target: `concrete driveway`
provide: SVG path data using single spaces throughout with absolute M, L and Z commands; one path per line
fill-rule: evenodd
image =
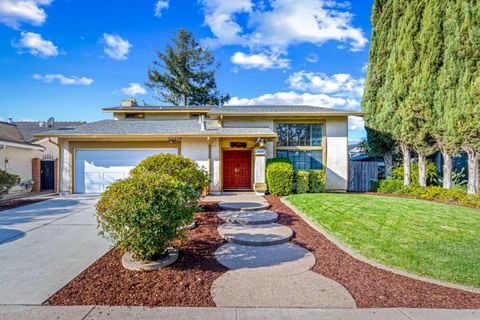
M 108 243 L 97 235 L 94 206 L 98 200 L 98 196 L 70 196 L 54 198 L 50 200 L 0 212 L 0 304 L 41 304 L 101 256 L 108 251 Z

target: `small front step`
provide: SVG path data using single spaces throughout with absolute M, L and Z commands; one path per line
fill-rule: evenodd
M 293 235 L 293 231 L 288 227 L 275 223 L 256 225 L 244 225 L 227 223 L 219 226 L 217 229 L 220 235 L 229 242 L 238 244 L 254 246 L 267 246 L 289 242 Z
M 230 211 L 220 212 L 217 216 L 229 223 L 235 223 L 244 225 L 248 225 L 267 224 L 274 222 L 278 219 L 278 215 L 276 212 L 264 210 L 258 211 Z
M 251 211 L 268 209 L 270 206 L 268 203 L 264 202 L 220 202 L 219 205 L 223 210 L 232 211 Z

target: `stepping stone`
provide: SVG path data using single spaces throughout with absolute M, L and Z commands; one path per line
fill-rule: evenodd
M 301 273 L 310 270 L 316 262 L 315 258 L 311 252 L 303 248 L 291 243 L 287 243 L 270 246 L 248 246 L 230 243 L 227 243 L 218 248 L 215 254 L 217 260 L 226 267 L 233 270 L 246 271 L 246 275 L 251 276 L 253 273 L 256 276 L 283 276 Z
M 217 230 L 221 236 L 229 242 L 238 244 L 254 246 L 268 246 L 287 242 L 293 237 L 293 231 L 288 227 L 275 223 L 256 225 L 243 225 L 226 223 L 219 226 Z
M 338 283 L 321 275 L 311 271 L 307 271 L 299 274 L 283 277 L 259 277 L 255 276 L 255 270 L 250 270 L 250 277 L 247 272 L 231 271 L 226 272 L 215 281 L 210 292 L 217 307 L 296 307 L 325 308 L 355 308 L 356 306 L 354 299 L 346 289 Z
M 278 219 L 278 213 L 271 211 L 262 210 L 260 211 L 225 211 L 218 214 L 219 217 L 227 222 L 232 223 L 245 224 L 249 225 L 260 224 L 266 224 L 274 222 Z
M 263 210 L 269 208 L 270 206 L 271 205 L 266 202 L 220 202 L 219 205 L 223 210 L 240 211 Z

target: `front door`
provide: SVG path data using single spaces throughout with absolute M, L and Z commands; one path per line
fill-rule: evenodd
M 251 150 L 223 150 L 223 189 L 251 189 Z

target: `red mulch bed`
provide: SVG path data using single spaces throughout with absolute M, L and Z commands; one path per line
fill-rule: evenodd
M 210 307 L 215 305 L 210 294 L 210 289 L 214 281 L 227 269 L 217 262 L 214 255 L 215 250 L 225 242 L 215 229 L 223 222 L 216 216 L 219 209 L 218 205 L 214 203 L 202 203 L 203 212 L 196 215 L 197 227 L 189 231 L 188 239 L 175 245 L 181 251 L 178 260 L 171 266 L 150 272 L 137 272 L 126 270 L 121 263 L 121 253 L 115 250 L 110 251 L 94 263 L 63 288 L 48 299 L 48 305 L 100 305 L 159 306 Z
M 314 267 L 313 271 L 336 281 L 343 285 L 352 295 L 356 302 L 358 307 L 374 308 L 397 307 L 422 308 L 480 308 L 480 294 L 445 287 L 429 283 L 392 273 L 358 260 L 343 251 L 321 234 L 312 228 L 295 213 L 281 202 L 279 197 L 265 196 L 266 200 L 272 205 L 272 210 L 279 212 L 279 223 L 289 226 L 293 230 L 295 235 L 292 241 L 296 244 L 308 249 L 313 253 L 317 261 Z
M 6 200 L 0 201 L 0 211 L 2 211 L 31 204 L 48 200 L 48 198 L 44 198 L 42 199 L 16 199 Z

